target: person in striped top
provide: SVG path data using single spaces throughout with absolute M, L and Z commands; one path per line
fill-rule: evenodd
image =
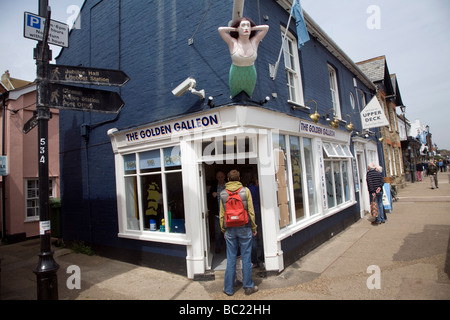
M 382 204 L 383 190 L 384 180 L 381 172 L 376 170 L 377 166 L 373 163 L 369 163 L 368 170 L 366 177 L 367 184 L 371 202 L 373 198 L 373 194 L 376 195 L 375 199 L 377 203 L 378 209 L 378 215 L 373 223 L 377 225 L 385 222 L 387 220 L 385 219 L 383 203 Z

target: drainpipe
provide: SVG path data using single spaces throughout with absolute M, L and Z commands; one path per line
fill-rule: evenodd
M 5 202 L 6 197 L 5 195 L 6 189 L 5 191 L 6 185 L 6 176 L 3 176 L 2 179 L 2 213 L 2 242 L 6 244 L 6 207 Z M 2 156 L 5 156 L 5 132 L 6 134 L 5 125 L 6 123 L 5 119 L 6 111 L 5 113 L 6 107 L 6 99 L 9 95 L 9 91 L 6 91 L 6 92 L 2 94 Z

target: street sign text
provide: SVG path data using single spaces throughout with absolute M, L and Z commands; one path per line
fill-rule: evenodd
M 73 83 L 94 85 L 115 86 L 121 86 L 128 82 L 129 78 L 123 71 L 119 70 L 102 69 L 94 68 L 70 66 L 58 65 L 50 65 L 49 81 L 57 83 Z
M 37 15 L 25 11 L 24 22 L 24 37 L 27 38 L 39 41 L 43 41 L 45 24 L 46 19 Z M 68 25 L 54 20 L 50 20 L 50 27 L 48 39 L 48 43 L 62 47 L 69 47 L 69 27 Z

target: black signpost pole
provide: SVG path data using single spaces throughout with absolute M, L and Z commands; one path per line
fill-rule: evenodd
M 46 17 L 46 24 L 44 37 L 43 41 L 39 41 L 35 52 L 35 56 L 37 67 L 37 102 L 36 107 L 37 111 L 38 131 L 38 152 L 39 192 L 40 237 L 41 243 L 41 251 L 39 255 L 39 261 L 34 271 L 37 277 L 37 300 L 58 300 L 58 294 L 57 272 L 59 265 L 53 260 L 53 253 L 51 249 L 51 235 L 49 211 L 49 187 L 48 158 L 48 122 L 50 118 L 50 111 L 48 107 L 48 69 L 51 53 L 47 42 L 50 24 L 50 11 L 48 5 L 48 0 L 39 0 L 39 16 Z
M 51 117 L 50 107 L 60 109 L 65 109 L 89 112 L 110 113 L 118 114 L 125 104 L 118 93 L 111 91 L 97 90 L 76 86 L 65 85 L 65 83 L 71 83 L 87 85 L 116 86 L 120 87 L 131 79 L 121 70 L 99 69 L 71 66 L 57 65 L 50 65 L 51 53 L 48 45 L 49 37 L 51 43 L 64 47 L 68 46 L 68 26 L 56 21 L 51 22 L 67 30 L 65 41 L 54 42 L 54 33 L 50 33 L 51 15 L 51 11 L 47 0 L 39 0 L 39 17 L 25 12 L 26 23 L 24 27 L 24 37 L 32 39 L 40 39 L 41 31 L 37 34 L 37 30 L 43 30 L 38 22 L 37 26 L 28 22 L 27 17 L 32 16 L 35 20 L 44 21 L 40 19 L 45 17 L 45 26 L 42 39 L 38 43 L 34 53 L 37 67 L 37 78 L 36 85 L 37 89 L 36 110 L 32 118 L 27 121 L 22 129 L 25 135 L 38 125 L 38 161 L 39 183 L 39 205 L 41 250 L 38 264 L 34 270 L 37 277 L 37 300 L 58 300 L 57 272 L 60 266 L 54 261 L 51 249 L 51 230 L 49 210 L 48 127 L 48 122 Z

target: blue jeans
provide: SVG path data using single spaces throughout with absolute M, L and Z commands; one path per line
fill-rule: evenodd
M 384 207 L 382 199 L 383 195 L 383 192 L 380 192 L 376 194 L 376 199 L 378 207 L 378 216 L 376 219 L 376 221 L 383 222 L 387 219 L 385 219 Z
M 233 228 L 227 228 L 225 234 L 227 257 L 227 264 L 224 281 L 224 291 L 228 294 L 234 294 L 234 286 L 236 270 L 236 260 L 238 249 L 240 248 L 243 272 L 243 288 L 253 288 L 254 284 L 252 278 L 252 264 L 251 260 L 252 244 L 252 230 L 248 227 L 237 227 Z

